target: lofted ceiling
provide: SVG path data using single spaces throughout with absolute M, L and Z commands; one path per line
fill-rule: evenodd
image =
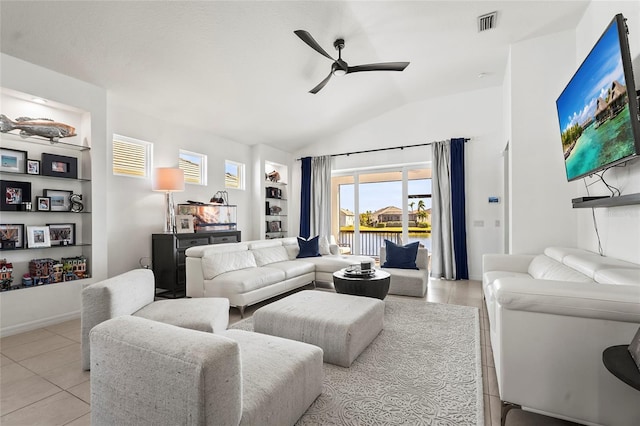
M 108 89 L 110 102 L 172 123 L 197 128 L 249 145 L 263 143 L 292 153 L 323 138 L 408 103 L 502 84 L 510 43 L 576 27 L 588 1 L 144 1 L 0 1 L 1 52 Z M 367 72 L 334 77 L 316 96 L 307 92 L 328 75 L 332 62 L 307 46 L 292 31 L 306 29 L 329 54 L 337 56 L 332 43 L 337 37 L 346 39 L 342 57 L 351 65 L 378 62 L 411 61 L 404 72 Z M 497 10 L 497 29 L 478 33 L 477 16 Z

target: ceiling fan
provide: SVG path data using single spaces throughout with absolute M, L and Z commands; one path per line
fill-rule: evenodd
M 304 42 L 313 49 L 324 56 L 334 61 L 331 67 L 331 71 L 328 76 L 309 92 L 315 94 L 321 90 L 328 82 L 333 75 L 344 75 L 350 73 L 368 71 L 403 71 L 409 64 L 409 62 L 395 62 L 377 63 L 353 66 L 349 66 L 341 57 L 341 52 L 345 45 L 344 39 L 338 39 L 334 41 L 334 46 L 338 52 L 338 60 L 331 57 L 315 40 L 306 30 L 297 30 L 293 32 Z

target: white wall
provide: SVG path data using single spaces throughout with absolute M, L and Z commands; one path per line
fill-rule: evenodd
M 470 277 L 478 280 L 481 276 L 481 257 L 483 253 L 502 252 L 502 228 L 496 225 L 496 221 L 502 222 L 502 204 L 488 204 L 488 196 L 501 196 L 501 153 L 505 142 L 502 123 L 502 92 L 500 87 L 496 87 L 408 104 L 324 140 L 317 142 L 303 151 L 297 153 L 296 158 L 423 143 L 458 137 L 472 137 L 471 141 L 466 144 L 467 242 Z M 335 157 L 334 169 L 339 169 L 432 161 L 430 147 L 421 147 L 372 153 Z
M 555 103 L 556 99 L 576 69 L 574 61 L 575 39 L 573 30 L 516 43 L 511 46 L 510 63 L 511 72 L 509 80 L 512 85 L 505 91 L 510 93 L 511 134 L 507 136 L 510 142 L 510 194 L 511 212 L 510 223 L 511 253 L 539 253 L 549 245 L 575 246 L 577 242 L 576 218 L 571 201 L 576 195 L 575 184 L 566 181 Z
M 640 2 L 592 2 L 587 9 L 583 18 L 576 29 L 576 68 L 584 59 L 616 13 L 622 13 L 627 18 L 628 36 L 634 69 L 636 91 L 640 88 Z M 640 263 L 640 205 L 595 209 L 597 225 L 604 254 L 636 263 Z M 640 160 L 636 160 L 625 167 L 610 169 L 606 174 L 607 183 L 619 188 L 623 195 L 635 193 L 640 193 Z M 576 212 L 577 222 L 578 246 L 598 253 L 598 244 L 591 209 L 580 209 Z M 589 188 L 591 195 L 610 195 L 602 183 L 596 183 Z M 579 195 L 587 195 L 584 185 L 581 181 L 578 186 Z M 590 185 L 598 180 L 587 177 L 586 182 Z
M 225 159 L 245 164 L 247 187 L 254 177 L 251 168 L 251 150 L 249 146 L 216 136 L 201 130 L 176 126 L 166 119 L 149 117 L 120 106 L 108 97 L 108 165 L 112 162 L 112 134 L 117 134 L 147 141 L 153 143 L 153 167 L 177 167 L 179 148 L 208 155 L 208 186 L 187 184 L 184 192 L 174 194 L 175 204 L 190 200 L 206 202 L 219 190 L 226 190 L 224 186 Z M 151 178 L 145 179 L 113 175 L 110 166 L 107 172 L 107 193 L 106 200 L 108 224 L 107 229 L 108 239 L 109 277 L 141 266 L 138 261 L 143 257 L 151 258 L 151 234 L 163 232 L 165 194 L 151 191 Z M 251 192 L 248 188 L 244 190 L 228 189 L 229 203 L 238 206 L 238 228 L 244 241 L 252 232 L 253 207 L 251 201 Z

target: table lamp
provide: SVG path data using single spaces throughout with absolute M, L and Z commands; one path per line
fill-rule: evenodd
M 165 192 L 165 219 L 164 232 L 169 233 L 175 233 L 176 229 L 175 212 L 173 197 L 173 192 L 179 192 L 184 191 L 185 187 L 184 178 L 184 171 L 179 168 L 155 168 L 153 184 L 152 190 L 160 192 Z

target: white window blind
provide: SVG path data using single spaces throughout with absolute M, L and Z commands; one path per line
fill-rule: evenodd
M 184 172 L 185 183 L 203 185 L 207 184 L 206 178 L 207 174 L 206 170 L 207 159 L 206 155 L 179 149 L 179 166 Z
M 225 187 L 233 189 L 244 189 L 244 164 L 234 162 L 229 160 L 225 160 Z
M 114 134 L 113 137 L 113 161 L 112 166 L 114 175 L 141 177 L 146 177 L 150 176 L 152 152 L 152 143 Z

